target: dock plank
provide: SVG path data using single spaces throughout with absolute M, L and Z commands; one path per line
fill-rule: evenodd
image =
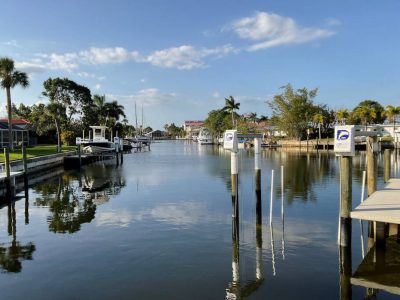
M 371 221 L 383 222 L 387 223 L 400 224 L 400 179 L 390 179 L 387 185 L 382 189 L 375 192 L 369 197 L 361 204 L 352 211 L 350 215 L 352 218 Z

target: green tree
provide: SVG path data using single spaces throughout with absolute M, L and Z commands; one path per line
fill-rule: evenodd
M 239 110 L 240 104 L 240 103 L 235 102 L 235 100 L 232 95 L 227 98 L 225 98 L 225 105 L 223 109 L 225 110 L 231 114 L 232 122 L 232 128 L 236 127 L 235 126 L 235 122 L 234 117 L 235 110 Z
M 73 124 L 77 121 L 81 122 L 81 118 L 84 114 L 92 105 L 92 101 L 91 94 L 89 89 L 74 82 L 66 78 L 50 78 L 43 83 L 44 88 L 43 95 L 48 98 L 49 103 L 46 107 L 45 114 L 51 118 L 54 122 L 57 134 L 58 146 L 58 151 L 61 151 L 61 132 L 64 130 L 72 130 Z
M 383 115 L 387 120 L 389 122 L 393 124 L 393 128 L 395 128 L 395 124 L 397 115 L 400 113 L 400 107 L 395 107 L 391 105 L 387 105 L 384 110 Z
M 316 107 L 313 102 L 313 100 L 316 96 L 318 90 L 316 89 L 310 91 L 305 88 L 294 90 L 292 86 L 289 84 L 283 87 L 284 91 L 280 94 L 274 96 L 273 100 L 267 102 L 271 108 L 273 113 L 273 116 L 276 121 L 275 125 L 277 125 L 279 129 L 287 133 L 288 137 L 292 138 L 301 139 L 302 135 L 305 134 L 307 127 L 316 111 Z
M 230 115 L 226 110 L 222 109 L 218 110 L 213 110 L 208 113 L 208 116 L 205 121 L 205 127 L 210 131 L 212 135 L 220 137 L 224 131 L 230 129 L 231 129 L 232 123 L 231 125 Z
M 384 109 L 379 102 L 372 100 L 365 100 L 361 102 L 353 109 L 352 115 L 353 119 L 355 123 L 366 125 L 365 126 L 369 124 L 378 124 L 382 123 L 384 119 L 383 115 Z
M 6 90 L 7 107 L 8 123 L 9 148 L 13 149 L 12 119 L 11 91 L 11 89 L 19 85 L 24 88 L 29 87 L 29 82 L 27 74 L 19 71 L 15 69 L 14 61 L 9 58 L 4 57 L 0 59 L 0 86 Z
M 349 111 L 346 109 L 340 109 L 335 112 L 335 117 L 338 123 L 345 125 L 347 120 L 348 120 L 349 116 Z

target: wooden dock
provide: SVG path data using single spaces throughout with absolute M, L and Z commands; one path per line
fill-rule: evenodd
M 361 204 L 353 210 L 350 214 L 351 218 L 379 222 L 394 224 L 400 224 L 400 179 L 390 179 L 387 185 L 382 189 L 375 192 L 370 196 Z
M 16 172 L 10 172 L 10 177 L 11 179 L 17 177 L 21 176 L 25 173 L 23 171 L 20 171 Z M 3 173 L 0 173 L 0 182 L 4 181 L 7 177 L 5 172 L 1 172 Z

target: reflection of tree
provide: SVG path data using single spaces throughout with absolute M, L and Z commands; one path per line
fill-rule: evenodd
M 100 163 L 94 164 L 86 168 L 84 173 L 68 173 L 60 175 L 52 180 L 37 186 L 34 189 L 40 196 L 36 198 L 35 205 L 49 207 L 51 214 L 48 218 L 49 230 L 58 233 L 73 233 L 79 231 L 82 224 L 91 222 L 95 218 L 96 206 L 109 200 L 109 195 L 116 195 L 120 193 L 121 187 L 125 186 L 125 181 L 120 173 L 121 169 L 116 169 L 114 164 Z
M 96 206 L 91 199 L 84 199 L 79 192 L 77 183 L 71 183 L 68 176 L 59 176 L 54 180 L 38 186 L 34 189 L 42 196 L 35 199 L 35 205 L 40 206 L 48 206 L 52 215 L 48 217 L 49 230 L 56 233 L 73 233 L 80 230 L 81 224 L 85 223 L 89 223 L 95 218 Z
M 7 247 L 3 244 L 0 244 L 0 264 L 1 268 L 8 272 L 20 272 L 22 269 L 22 260 L 32 260 L 33 258 L 32 254 L 36 249 L 34 244 L 30 242 L 25 245 L 22 244 L 16 240 L 16 219 L 15 204 L 13 203 L 8 205 L 8 231 L 9 235 L 12 235 L 12 239 L 11 246 Z
M 328 153 L 295 153 L 285 152 L 285 157 L 283 161 L 285 168 L 288 172 L 284 179 L 285 195 L 289 204 L 291 204 L 296 197 L 304 201 L 310 200 L 315 201 L 317 198 L 313 186 L 316 182 L 321 181 L 329 174 L 334 175 L 335 161 Z

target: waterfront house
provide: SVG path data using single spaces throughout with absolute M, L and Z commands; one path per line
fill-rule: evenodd
M 23 144 L 28 145 L 32 144 L 30 142 L 29 125 L 29 121 L 22 119 L 12 119 L 12 123 L 13 141 L 14 146 L 20 146 Z M 8 126 L 8 122 L 7 118 L 0 118 L 0 142 L 1 148 L 8 147 L 9 143 Z
M 186 138 L 190 138 L 190 140 L 193 136 L 197 136 L 202 128 L 204 127 L 204 121 L 200 121 L 198 120 L 196 121 L 185 121 L 183 126 L 185 133 Z

